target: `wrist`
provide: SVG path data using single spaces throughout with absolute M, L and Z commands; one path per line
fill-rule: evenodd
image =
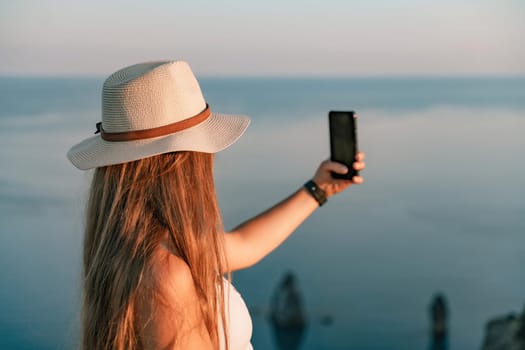
M 304 185 L 304 189 L 305 188 L 307 193 L 311 195 L 317 202 L 321 207 L 327 200 L 327 196 L 325 191 L 319 187 L 317 183 L 312 180 L 308 180 Z

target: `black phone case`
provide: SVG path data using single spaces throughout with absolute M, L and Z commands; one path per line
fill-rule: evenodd
M 356 155 L 358 151 L 357 144 L 357 134 L 356 130 L 357 126 L 356 115 L 354 111 L 329 111 L 329 118 L 330 142 L 331 156 L 331 160 L 337 162 L 342 163 L 348 167 L 349 171 L 347 174 L 337 174 L 332 172 L 332 177 L 340 179 L 352 179 L 353 176 L 359 175 L 359 172 L 353 168 L 353 164 L 356 160 Z

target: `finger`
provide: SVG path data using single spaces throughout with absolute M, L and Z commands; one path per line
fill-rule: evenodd
M 345 187 L 350 185 L 354 182 L 352 180 L 348 179 L 338 179 L 336 180 L 335 181 L 335 185 L 339 187 Z
M 361 162 L 365 160 L 365 156 L 364 152 L 358 152 L 356 155 L 356 160 L 359 162 Z
M 365 181 L 364 180 L 361 176 L 355 176 L 352 178 L 352 182 L 356 184 L 361 184 Z
M 353 168 L 356 170 L 361 170 L 365 169 L 365 163 L 363 162 L 354 162 L 353 164 Z
M 323 170 L 331 171 L 340 174 L 346 174 L 348 171 L 348 169 L 344 164 L 336 162 L 330 161 L 324 161 L 321 166 L 325 169 Z

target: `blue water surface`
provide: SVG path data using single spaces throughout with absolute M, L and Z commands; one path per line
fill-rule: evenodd
M 485 324 L 490 318 L 522 310 L 525 297 L 525 278 L 522 272 L 525 261 L 525 164 L 522 159 L 525 149 L 525 78 L 349 78 L 341 79 L 297 78 L 201 78 L 201 87 L 213 111 L 246 114 L 252 118 L 252 125 L 240 141 L 216 157 L 216 178 L 219 200 L 227 229 L 262 211 L 301 187 L 313 174 L 320 161 L 328 157 L 327 111 L 331 109 L 353 109 L 358 112 L 359 144 L 368 156 L 365 183 L 333 198 L 309 218 L 290 239 L 256 266 L 234 274 L 234 283 L 251 310 L 254 325 L 253 342 L 255 349 L 278 349 L 267 319 L 269 302 L 274 289 L 286 272 L 295 271 L 310 322 L 302 338 L 302 349 L 428 349 L 428 306 L 435 292 L 446 294 L 451 312 L 449 349 L 480 349 Z M 0 81 L 0 349 L 71 349 L 77 345 L 80 291 L 80 261 L 84 203 L 90 175 L 74 168 L 64 156 L 70 146 L 95 132 L 95 123 L 100 120 L 100 92 L 103 78 L 56 78 L 2 77 Z

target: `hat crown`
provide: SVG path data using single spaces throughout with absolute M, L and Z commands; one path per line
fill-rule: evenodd
M 102 127 L 107 133 L 124 132 L 150 129 L 166 125 L 189 118 L 201 112 L 207 107 L 199 85 L 189 65 L 184 61 L 158 61 L 137 64 L 122 69 L 112 74 L 105 80 L 102 91 Z

